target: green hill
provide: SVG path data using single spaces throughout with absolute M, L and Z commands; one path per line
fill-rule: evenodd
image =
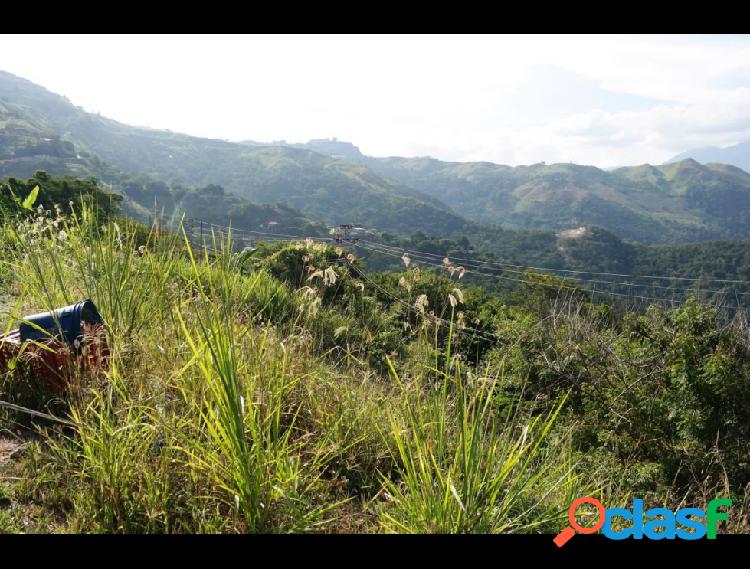
M 219 140 L 204 139 L 170 132 L 128 126 L 75 107 L 66 99 L 30 82 L 0 71 L 0 175 L 28 176 L 40 168 L 55 174 L 72 173 L 97 175 L 109 182 L 101 161 L 117 170 L 194 187 L 218 184 L 230 192 L 256 203 L 282 203 L 301 210 L 308 216 L 334 224 L 347 223 L 394 230 L 428 229 L 435 227 L 458 231 L 466 222 L 434 198 L 395 182 L 385 180 L 363 165 L 330 158 L 309 150 L 281 147 L 256 147 Z
M 148 177 L 124 177 L 119 180 L 117 187 L 125 197 L 124 206 L 126 213 L 140 221 L 149 222 L 158 217 L 167 223 L 176 224 L 184 213 L 187 218 L 195 218 L 205 222 L 242 229 L 251 229 L 256 231 L 311 236 L 320 236 L 327 235 L 328 229 L 324 223 L 308 219 L 297 210 L 283 204 L 256 204 L 234 194 L 228 193 L 220 186 L 213 184 L 198 188 L 190 188 L 177 184 L 168 184 Z
M 659 166 L 643 165 L 607 171 L 591 166 L 571 164 L 538 164 L 514 167 L 485 162 L 446 162 L 427 157 L 413 158 L 394 157 L 380 158 L 366 156 L 350 143 L 334 140 L 312 140 L 304 144 L 273 143 L 311 150 L 366 165 L 380 175 L 431 195 L 471 221 L 514 229 L 566 230 L 583 225 L 593 225 L 606 228 L 622 238 L 643 243 L 675 243 L 727 239 L 745 239 L 750 237 L 750 175 L 737 167 L 721 164 L 702 165 L 691 159 Z
M 701 165 L 692 160 L 660 166 L 646 165 L 622 168 L 609 172 L 590 166 L 560 164 L 511 167 L 487 163 L 454 163 L 425 158 L 366 158 L 365 163 L 380 174 L 431 194 L 469 219 L 510 228 L 563 230 L 583 225 L 599 225 L 625 239 L 646 243 L 672 243 L 727 239 L 750 238 L 750 175 L 735 167 L 713 164 Z

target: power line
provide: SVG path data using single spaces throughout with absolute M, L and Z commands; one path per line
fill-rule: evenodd
M 556 289 L 564 289 L 578 291 L 582 291 L 579 288 L 536 281 L 532 281 L 524 279 L 517 279 L 500 275 L 483 273 L 478 270 L 474 269 L 466 272 L 473 272 L 485 276 L 513 282 L 534 285 L 544 286 Z M 603 290 L 599 290 L 598 293 L 620 297 L 642 300 L 664 302 L 668 302 L 673 305 L 679 302 L 675 300 L 661 297 L 656 297 L 619 293 L 613 291 Z M 421 260 L 424 264 L 440 268 L 445 268 L 444 265 Z M 399 258 L 398 255 L 375 249 L 370 250 Z M 626 283 L 612 283 L 621 286 L 633 286 Z M 741 306 L 727 305 L 730 308 L 742 308 Z
M 475 268 L 481 268 L 487 270 L 498 270 L 491 267 L 499 267 L 510 272 L 506 267 L 514 269 L 529 269 L 537 271 L 553 273 L 558 272 L 573 274 L 619 277 L 625 277 L 633 279 L 649 279 L 680 280 L 694 282 L 704 281 L 731 284 L 741 284 L 750 285 L 750 281 L 746 280 L 719 279 L 708 277 L 684 277 L 660 275 L 641 275 L 553 268 L 537 267 L 529 265 L 521 265 L 493 260 L 469 259 L 453 256 L 452 259 L 470 264 Z M 334 241 L 334 239 L 325 237 L 305 237 L 298 235 L 272 233 L 229 227 L 201 220 L 190 218 L 189 221 L 195 221 L 204 223 L 209 227 L 215 227 L 220 229 L 271 237 L 287 237 L 293 239 L 301 239 L 310 238 L 323 241 Z M 410 255 L 427 257 L 440 260 L 451 257 L 447 255 L 443 255 L 406 248 L 393 246 L 364 239 L 359 239 L 358 245 L 366 243 L 370 245 Z M 587 282 L 602 284 L 612 284 L 620 286 L 631 286 L 657 288 L 664 288 L 668 290 L 675 290 L 674 288 L 657 285 L 638 283 L 624 283 L 587 279 L 578 279 Z M 685 290 L 694 290 L 712 293 L 721 293 L 725 291 L 697 288 L 693 289 L 687 288 Z M 737 293 L 742 296 L 750 293 Z M 522 275 L 523 271 L 514 271 Z
M 580 291 L 580 288 L 515 278 L 482 271 L 503 271 L 525 276 L 525 272 L 503 268 L 499 269 L 491 266 L 519 268 L 550 272 L 557 271 L 575 274 L 618 276 L 636 278 L 657 278 L 694 281 L 702 280 L 684 277 L 644 276 L 613 273 L 559 269 L 550 269 L 505 263 L 465 259 L 453 257 L 456 261 L 464 261 L 471 266 L 469 272 L 488 277 L 517 283 L 546 286 L 550 288 Z M 442 260 L 449 257 L 426 252 L 395 247 L 363 239 L 359 239 L 356 245 L 370 251 L 402 259 L 404 254 L 416 256 L 419 262 L 439 268 L 446 268 L 445 265 L 419 258 L 424 257 Z M 666 289 L 686 296 L 686 291 L 692 290 L 709 293 L 728 294 L 732 292 L 737 296 L 745 296 L 750 294 L 734 291 L 723 291 L 695 288 L 681 289 L 652 284 L 604 281 L 577 277 L 569 277 L 583 284 L 602 284 L 610 286 L 652 288 Z M 203 221 L 210 228 L 263 236 L 269 241 L 284 241 L 290 239 L 309 239 L 331 243 L 334 239 L 323 237 L 305 237 L 298 235 L 279 234 L 229 227 L 209 222 Z M 592 297 L 596 292 L 617 297 L 648 301 L 667 302 L 673 305 L 678 302 L 673 298 L 668 298 L 620 293 L 609 290 L 592 291 Z M 718 279 L 706 279 L 716 282 L 733 282 L 750 284 L 750 281 L 734 281 Z M 740 306 L 726 306 L 730 308 L 743 308 Z M 190 221 L 202 222 L 191 217 Z M 397 251 L 403 254 L 398 256 Z
M 627 277 L 633 279 L 650 279 L 681 280 L 693 282 L 704 281 L 723 283 L 745 284 L 750 285 L 750 281 L 744 280 L 719 279 L 708 277 L 684 277 L 657 275 L 642 275 L 549 268 L 514 264 L 505 262 L 476 259 L 470 259 L 433 253 L 406 248 L 401 248 L 360 238 L 358 245 L 367 243 L 372 246 L 403 253 L 416 257 L 420 256 L 440 260 L 448 258 L 468 264 L 475 269 L 492 270 L 499 270 L 492 267 L 499 267 L 503 270 L 523 275 L 523 271 L 513 271 L 509 269 L 529 269 L 537 271 L 554 273 L 559 272 L 574 274 L 621 277 Z M 578 278 L 583 282 L 621 286 L 633 286 L 643 288 L 660 288 L 668 290 L 693 290 L 711 293 L 721 293 L 726 291 L 696 288 L 677 289 L 654 284 L 634 283 L 626 283 Z M 274 237 L 287 237 L 295 239 L 305 238 L 303 236 L 254 231 L 238 228 L 230 228 L 234 231 Z M 228 230 L 228 227 L 204 221 L 210 227 L 215 227 Z M 315 239 L 326 241 L 334 241 L 330 238 L 316 237 Z M 750 293 L 737 293 L 742 296 Z
M 595 279 L 585 279 L 578 277 L 563 277 L 574 279 L 586 284 L 603 284 L 612 286 L 631 287 L 636 287 L 648 289 L 659 289 L 677 292 L 684 294 L 688 291 L 704 292 L 714 294 L 729 294 L 733 292 L 740 296 L 750 296 L 750 292 L 743 292 L 707 289 L 695 287 L 680 288 L 649 283 L 617 282 Z M 498 276 L 494 274 L 489 275 L 480 271 L 500 271 L 524 275 L 526 271 L 522 271 L 505 268 L 485 267 L 482 262 L 470 262 L 465 264 L 476 273 L 488 276 Z M 430 264 L 431 261 L 419 258 L 428 256 L 438 258 L 438 255 L 433 255 L 416 251 L 407 251 L 405 254 L 410 257 L 414 257 L 418 261 Z M 369 241 L 367 243 L 377 251 L 397 257 L 393 248 L 380 251 L 376 248 L 385 246 Z M 442 256 L 443 259 L 450 258 L 446 256 Z
M 683 280 L 690 281 L 705 281 L 718 282 L 732 284 L 745 284 L 750 285 L 750 281 L 746 280 L 740 280 L 718 279 L 707 277 L 700 277 L 696 278 L 658 275 L 640 275 L 576 270 L 564 269 L 557 269 L 514 264 L 497 261 L 486 261 L 475 259 L 474 260 L 457 257 L 453 257 L 454 260 L 472 263 L 479 263 L 503 267 L 530 269 L 545 272 L 562 272 L 576 274 L 588 274 L 602 276 L 624 277 L 648 279 Z M 389 249 L 402 252 L 413 252 L 437 258 L 443 258 L 447 255 L 439 255 L 432 253 L 424 252 L 401 247 L 396 247 L 378 243 L 368 240 L 363 239 L 360 241 L 389 248 Z

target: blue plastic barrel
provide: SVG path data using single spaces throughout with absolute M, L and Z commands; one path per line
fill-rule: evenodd
M 95 324 L 102 324 L 102 320 L 95 305 L 89 298 L 84 301 L 49 312 L 35 314 L 24 318 L 25 322 L 21 322 L 19 326 L 20 337 L 22 341 L 30 340 L 41 341 L 47 340 L 51 337 L 63 337 L 66 342 L 73 346 L 76 339 L 80 340 L 83 334 L 82 323 Z

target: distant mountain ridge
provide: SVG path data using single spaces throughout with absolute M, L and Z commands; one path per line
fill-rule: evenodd
M 668 162 L 669 163 L 681 161 L 690 158 L 704 164 L 711 163 L 722 163 L 732 165 L 750 173 L 750 141 L 748 141 L 724 148 L 718 147 L 707 147 L 690 150 L 677 155 Z
M 433 196 L 467 219 L 486 224 L 496 224 L 509 229 L 565 230 L 583 225 L 601 226 L 628 240 L 647 243 L 673 243 L 706 241 L 720 239 L 742 239 L 750 237 L 750 174 L 737 167 L 723 164 L 701 164 L 692 158 L 657 166 L 648 164 L 604 170 L 591 166 L 563 163 L 511 167 L 487 162 L 447 162 L 427 157 L 408 158 L 396 157 L 379 158 L 362 155 L 357 147 L 346 142 L 314 140 L 298 146 L 336 154 L 350 153 L 349 159 L 368 166 L 372 171 Z
M 511 229 L 558 231 L 598 225 L 627 240 L 644 243 L 677 243 L 750 238 L 750 174 L 730 165 L 701 164 L 693 158 L 659 166 L 645 165 L 606 170 L 575 164 L 539 164 L 513 167 L 484 162 L 446 162 L 431 158 L 369 157 L 348 141 L 319 139 L 301 143 L 212 140 L 128 125 L 87 112 L 61 96 L 8 73 L 0 72 L 0 175 L 30 176 L 40 168 L 55 174 L 91 175 L 110 182 L 123 172 L 196 188 L 215 184 L 255 204 L 282 204 L 299 210 L 307 218 L 334 224 L 350 223 L 386 231 L 448 235 L 478 231 L 477 223 Z
M 334 158 L 358 161 L 364 161 L 367 157 L 361 153 L 360 149 L 351 142 L 340 141 L 336 138 L 330 139 L 313 139 L 305 143 L 289 143 L 283 140 L 265 143 L 249 140 L 240 141 L 240 144 L 251 146 L 283 146 L 295 148 L 301 148 L 311 150 Z
M 0 74 L 0 175 L 28 176 L 41 167 L 55 174 L 76 173 L 101 176 L 102 162 L 117 170 L 196 187 L 217 184 L 229 191 L 256 203 L 284 203 L 302 211 L 309 217 L 326 221 L 331 224 L 352 223 L 397 231 L 430 230 L 435 227 L 459 231 L 467 222 L 435 198 L 393 181 L 383 179 L 363 165 L 336 159 L 305 149 L 280 146 L 257 147 L 126 125 L 82 110 L 66 99 L 28 81 L 5 72 Z

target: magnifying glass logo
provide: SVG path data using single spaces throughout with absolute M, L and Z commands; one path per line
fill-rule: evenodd
M 605 509 L 599 500 L 589 497 L 584 497 L 574 501 L 569 508 L 568 515 L 569 525 L 564 528 L 553 540 L 558 547 L 562 547 L 566 543 L 574 536 L 576 532 L 583 534 L 593 534 L 600 530 L 605 521 Z M 581 527 L 576 521 L 575 516 L 577 508 L 586 502 L 596 506 L 599 515 L 598 520 L 594 526 L 589 528 Z

